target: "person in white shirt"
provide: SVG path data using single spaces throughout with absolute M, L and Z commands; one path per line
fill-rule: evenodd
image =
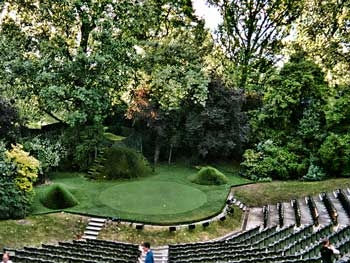
M 0 263 L 12 263 L 12 261 L 11 261 L 8 253 L 4 253 L 2 258 L 2 262 Z

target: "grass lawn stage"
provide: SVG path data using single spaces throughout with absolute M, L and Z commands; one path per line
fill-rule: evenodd
M 257 207 L 262 206 L 268 204 L 275 204 L 282 201 L 288 201 L 295 198 L 299 198 L 310 195 L 315 196 L 322 192 L 329 192 L 340 188 L 345 189 L 346 187 L 350 187 L 350 178 L 337 178 L 335 179 L 330 179 L 322 181 L 313 182 L 293 181 L 274 181 L 270 183 L 260 183 L 242 186 L 237 187 L 233 188 L 233 192 L 234 196 L 247 205 L 252 207 L 256 206 Z
M 89 181 L 80 173 L 55 173 L 51 174 L 50 178 L 52 182 L 61 184 L 65 187 L 75 196 L 79 203 L 77 206 L 63 210 L 66 211 L 101 216 L 116 217 L 127 220 L 158 224 L 174 224 L 184 222 L 196 221 L 207 218 L 221 211 L 223 207 L 231 185 L 238 185 L 250 182 L 243 178 L 239 177 L 235 171 L 225 172 L 229 180 L 228 185 L 214 186 L 204 186 L 191 183 L 189 178 L 195 174 L 198 170 L 181 165 L 159 165 L 156 170 L 156 174 L 145 178 L 141 178 L 133 180 L 115 181 Z M 40 196 L 47 186 L 40 186 L 35 189 L 37 193 L 33 208 L 33 214 L 38 214 L 56 211 L 47 208 L 42 205 L 39 200 Z
M 157 214 L 171 214 L 187 212 L 200 207 L 207 202 L 207 197 L 205 193 L 198 189 L 190 186 L 174 182 L 141 181 L 139 182 L 126 183 L 110 187 L 101 193 L 99 197 L 100 201 L 113 209 L 117 209 L 125 212 L 129 212 L 148 215 Z

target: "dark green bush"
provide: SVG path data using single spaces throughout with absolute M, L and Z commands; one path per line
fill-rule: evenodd
M 320 157 L 322 163 L 328 173 L 328 174 L 336 176 L 350 177 L 350 133 L 344 134 L 339 134 L 331 133 L 325 140 L 319 149 Z
M 228 180 L 226 176 L 218 170 L 212 167 L 208 166 L 200 169 L 200 170 L 191 181 L 194 183 L 204 185 L 220 185 L 228 183 Z
M 65 188 L 61 185 L 57 184 L 53 184 L 43 193 L 40 199 L 41 203 L 46 207 L 52 209 L 63 209 L 67 208 L 72 207 L 78 204 L 78 202 L 74 196 Z
M 141 154 L 134 150 L 129 148 L 123 147 L 111 147 L 105 152 L 104 157 L 105 159 L 102 164 L 104 166 L 101 171 L 101 175 L 105 178 L 110 179 L 118 179 L 122 178 L 124 179 L 128 179 L 145 176 L 150 174 L 151 170 L 149 165 L 146 159 Z
M 276 145 L 272 140 L 268 140 L 262 143 L 259 143 L 255 150 L 251 149 L 246 150 L 243 156 L 245 161 L 241 163 L 244 171 L 245 176 L 252 180 L 258 181 L 262 178 L 283 179 L 281 180 L 290 179 L 296 179 L 299 175 L 298 171 L 304 169 L 300 168 L 303 164 L 299 163 L 298 156 L 292 152 L 287 149 L 287 147 L 283 147 Z
M 6 179 L 1 178 L 0 181 L 0 219 L 15 219 L 24 218 L 28 214 L 32 199 L 32 195 L 24 193 L 17 188 L 14 182 Z

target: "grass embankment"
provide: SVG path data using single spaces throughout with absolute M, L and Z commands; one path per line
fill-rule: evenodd
M 3 247 L 20 248 L 24 246 L 38 246 L 42 243 L 55 243 L 59 241 L 71 240 L 81 236 L 87 223 L 87 219 L 81 216 L 62 213 L 37 216 L 30 216 L 22 220 L 4 220 L 0 221 L 0 251 Z
M 196 173 L 196 169 L 182 165 L 158 165 L 155 174 L 149 177 L 130 180 L 96 181 L 90 181 L 85 178 L 84 174 L 74 173 L 55 173 L 50 176 L 51 181 L 62 185 L 73 194 L 79 203 L 77 206 L 63 210 L 102 216 L 116 217 L 128 220 L 133 220 L 150 223 L 163 224 L 171 224 L 194 221 L 206 218 L 219 212 L 224 205 L 230 186 L 242 184 L 250 181 L 240 177 L 234 172 L 224 172 L 228 178 L 229 183 L 225 185 L 215 186 L 207 186 L 195 184 L 190 181 L 189 177 Z M 35 214 L 45 213 L 53 210 L 46 208 L 40 203 L 39 198 L 47 186 L 44 186 L 35 188 L 38 194 L 33 207 Z
M 152 246 L 158 246 L 170 244 L 183 243 L 197 242 L 211 240 L 225 235 L 234 231 L 239 231 L 242 223 L 243 212 L 240 209 L 236 208 L 233 216 L 227 217 L 226 221 L 218 221 L 211 223 L 208 227 L 204 228 L 199 224 L 194 230 L 182 229 L 175 232 L 170 232 L 166 229 L 164 230 L 148 228 L 141 230 L 136 230 L 136 229 L 124 224 L 111 223 L 100 232 L 99 238 L 103 239 L 140 244 L 145 240 L 151 242 Z
M 350 187 L 350 179 L 340 178 L 342 179 L 332 179 L 316 182 L 287 181 L 277 181 L 269 183 L 264 183 L 254 184 L 236 187 L 233 190 L 234 195 L 241 201 L 247 205 L 252 206 L 250 207 L 262 206 L 266 204 L 274 204 L 280 201 L 286 201 L 290 200 L 294 198 L 298 198 L 309 195 L 316 195 L 322 192 L 328 192 L 336 189 Z

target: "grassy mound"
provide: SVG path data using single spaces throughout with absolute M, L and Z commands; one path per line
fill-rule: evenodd
M 191 181 L 194 183 L 202 185 L 218 185 L 227 184 L 228 182 L 228 178 L 222 173 L 218 170 L 212 167 L 208 166 L 200 169 L 200 170 L 194 177 Z
M 67 208 L 72 207 L 78 204 L 78 202 L 74 196 L 66 189 L 61 185 L 59 184 L 54 184 L 50 186 L 46 190 L 42 195 L 40 199 L 40 202 L 46 207 L 52 209 L 63 209 Z
M 151 169 L 146 159 L 141 154 L 134 150 L 129 148 L 123 147 L 111 147 L 106 151 L 104 156 L 104 160 L 102 164 L 103 167 L 101 171 L 102 176 L 108 179 L 128 179 L 140 177 L 148 175 L 151 173 Z

